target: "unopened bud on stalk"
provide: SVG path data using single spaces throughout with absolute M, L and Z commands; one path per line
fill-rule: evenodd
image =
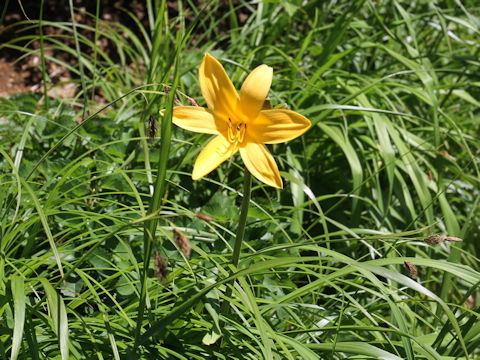
M 459 242 L 463 241 L 463 239 L 456 237 L 445 237 L 444 240 L 447 241 Z
M 404 267 L 406 272 L 409 277 L 415 280 L 416 278 L 417 280 L 418 271 L 415 265 L 407 261 L 404 261 Z
M 149 136 L 151 141 L 155 140 L 157 132 L 156 126 L 156 122 L 155 118 L 151 115 L 150 114 L 149 121 Z
M 186 95 L 184 95 L 187 101 L 193 106 L 199 107 L 198 103 L 193 98 Z
M 211 216 L 201 213 L 199 213 L 196 215 L 199 219 L 209 222 L 213 221 L 213 218 Z
M 428 244 L 435 245 L 442 243 L 444 240 L 444 236 L 440 234 L 431 234 L 425 238 L 424 241 L 428 243 Z
M 191 247 L 190 242 L 188 238 L 184 233 L 179 230 L 175 228 L 173 228 L 173 233 L 175 241 L 177 245 L 180 249 L 185 257 L 188 259 L 190 256 L 191 251 Z
M 458 242 L 463 241 L 463 240 L 457 237 L 443 236 L 445 235 L 439 234 L 431 234 L 424 239 L 424 241 L 430 244 L 435 245 L 439 244 L 445 241 L 451 241 Z
M 476 301 L 476 296 L 474 295 L 470 295 L 467 299 L 464 305 L 469 309 L 473 309 L 475 307 Z
M 156 249 L 155 251 L 155 256 L 154 254 L 155 260 L 155 273 L 156 277 L 160 280 L 165 279 L 168 273 L 168 271 L 164 259 Z

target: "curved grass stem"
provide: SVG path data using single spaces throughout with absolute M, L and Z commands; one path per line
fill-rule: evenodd
M 168 97 L 164 116 L 161 125 L 161 140 L 160 155 L 158 165 L 157 177 L 152 198 L 150 203 L 149 214 L 154 212 L 161 208 L 166 190 L 167 184 L 166 180 L 167 166 L 171 141 L 171 122 L 174 97 L 176 91 L 171 91 Z M 153 243 L 159 218 L 154 218 L 145 223 L 144 232 L 144 259 L 143 268 L 140 280 L 141 291 L 140 292 L 140 300 L 138 309 L 137 322 L 135 332 L 134 351 L 136 351 L 142 328 L 145 308 L 149 308 L 149 300 L 147 294 L 147 290 L 148 270 L 152 253 Z M 176 43 L 177 49 L 174 70 L 174 77 L 172 89 L 176 89 L 179 83 L 179 59 L 181 36 L 177 35 Z

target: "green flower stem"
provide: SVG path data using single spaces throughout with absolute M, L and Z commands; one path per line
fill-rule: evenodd
M 236 269 L 238 264 L 241 250 L 241 247 L 243 242 L 250 200 L 252 179 L 250 172 L 245 168 L 244 181 L 244 185 L 242 205 L 241 206 L 239 222 L 236 234 L 235 242 L 233 251 L 231 263 L 233 265 L 230 270 L 230 277 Z M 229 310 L 229 303 L 228 299 L 232 296 L 233 288 L 233 284 L 232 287 L 227 287 L 225 295 L 225 299 L 222 304 L 221 308 L 221 312 L 223 315 L 227 315 Z
M 166 179 L 167 166 L 168 158 L 170 153 L 172 116 L 175 91 L 179 83 L 179 57 L 180 41 L 181 37 L 177 34 L 176 44 L 177 48 L 176 58 L 174 70 L 174 78 L 172 88 L 167 99 L 167 104 L 163 118 L 161 122 L 161 144 L 157 175 L 153 196 L 151 200 L 148 213 L 152 213 L 159 210 L 163 204 L 167 184 Z M 138 342 L 141 332 L 145 309 L 149 304 L 149 300 L 147 296 L 147 288 L 148 272 L 156 230 L 159 219 L 155 217 L 145 222 L 144 229 L 144 254 L 143 269 L 140 280 L 141 288 L 136 327 L 135 332 L 134 353 L 138 346 Z

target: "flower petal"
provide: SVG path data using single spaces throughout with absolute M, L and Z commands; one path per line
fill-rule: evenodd
M 225 71 L 222 65 L 214 58 L 210 54 L 206 53 L 199 70 L 199 81 L 202 94 L 205 99 L 210 110 L 217 113 L 226 114 L 235 110 L 238 100 L 238 95 L 236 90 Z
M 254 143 L 247 143 L 240 148 L 240 153 L 244 163 L 251 174 L 261 181 L 268 185 L 279 188 L 283 188 L 283 184 L 275 160 L 265 145 Z
M 195 132 L 211 134 L 218 134 L 227 131 L 227 123 L 222 119 L 218 117 L 215 117 L 212 111 L 201 107 L 187 106 L 178 106 L 173 108 L 172 122 L 176 125 L 184 129 Z
M 217 136 L 206 145 L 206 146 L 200 153 L 196 160 L 192 174 L 192 179 L 197 180 L 206 175 L 212 171 L 231 156 L 235 154 L 238 149 L 238 145 L 236 146 L 232 144 L 226 139 L 222 136 Z
M 269 144 L 274 144 L 289 141 L 301 135 L 310 128 L 311 124 L 309 120 L 302 115 L 293 111 L 284 109 L 274 109 L 272 110 L 262 110 L 257 118 L 253 121 L 248 123 L 248 131 L 249 137 L 255 138 L 257 142 Z
M 273 72 L 273 68 L 266 65 L 260 65 L 251 72 L 245 80 L 241 88 L 239 104 L 240 109 L 248 118 L 253 119 L 257 116 L 265 101 L 272 82 Z

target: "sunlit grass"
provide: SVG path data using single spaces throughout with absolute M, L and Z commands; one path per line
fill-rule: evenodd
M 67 69 L 77 90 L 72 98 L 43 97 L 43 92 L 19 94 L 0 100 L 0 209 L 1 231 L 0 266 L 0 354 L 2 358 L 197 359 L 339 359 L 343 358 L 428 359 L 473 359 L 479 356 L 478 306 L 480 218 L 479 26 L 478 5 L 466 3 L 355 2 L 285 1 L 277 2 L 179 2 L 176 16 L 163 11 L 166 2 L 147 1 L 148 27 L 131 15 L 133 27 L 101 20 L 99 14 L 87 14 L 94 24 L 24 20 L 2 30 L 15 35 L 0 50 L 17 50 L 19 59 L 37 56 Z M 234 84 L 241 84 L 250 70 L 263 63 L 275 68 L 270 98 L 272 105 L 290 108 L 311 119 L 312 127 L 304 136 L 288 143 L 269 146 L 283 178 L 284 190 L 274 189 L 254 180 L 245 236 L 237 272 L 230 269 L 242 195 L 243 169 L 235 157 L 199 181 L 190 179 L 194 161 L 211 136 L 172 128 L 170 144 L 162 145 L 168 128 L 158 113 L 170 102 L 206 106 L 197 81 L 197 70 L 206 51 L 221 61 Z M 422 240 L 431 233 L 444 233 L 464 240 L 433 245 Z M 191 252 L 187 258 L 176 241 L 174 228 L 187 235 Z M 39 25 L 56 28 L 55 36 L 42 32 L 43 50 L 35 46 Z M 150 206 L 157 175 L 166 172 L 156 202 Z M 61 85 L 50 79 L 41 61 L 46 88 L 51 95 Z M 418 279 L 407 277 L 404 261 L 417 266 Z M 108 55 L 98 44 L 104 38 L 117 52 Z M 57 53 L 67 53 L 77 61 L 67 64 Z M 172 87 L 177 70 L 179 82 L 174 99 Z M 157 122 L 155 139 L 150 137 L 151 122 Z M 228 313 L 219 311 L 222 303 L 230 305 Z M 161 254 L 168 273 L 159 268 Z

